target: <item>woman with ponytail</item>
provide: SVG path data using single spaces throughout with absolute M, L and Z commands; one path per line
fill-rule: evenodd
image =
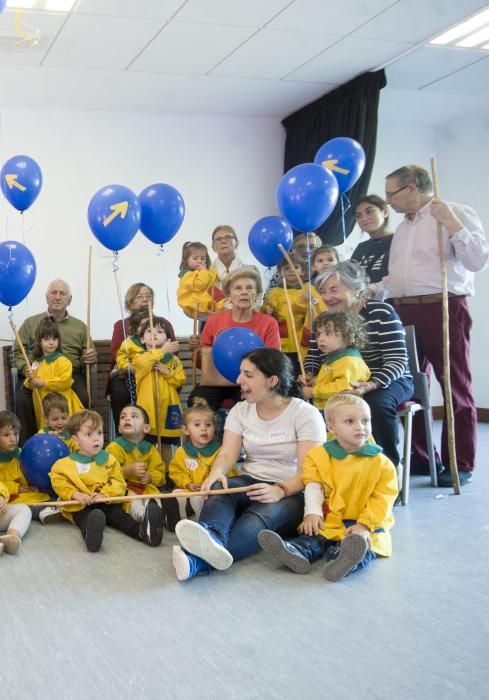
M 292 362 L 283 352 L 269 348 L 260 348 L 244 355 L 241 362 L 240 374 L 237 380 L 243 400 L 232 408 L 226 421 L 222 449 L 201 489 L 249 486 L 245 493 L 212 496 L 206 500 L 198 523 L 184 519 L 177 524 L 176 532 L 181 546 L 174 547 L 173 560 L 178 580 L 185 581 L 198 574 L 229 568 L 234 560 L 242 559 L 258 549 L 257 534 L 264 529 L 294 533 L 303 516 L 304 508 L 303 496 L 302 467 L 305 455 L 309 449 L 323 443 L 326 439 L 325 425 L 319 410 L 300 398 L 300 390 L 295 381 Z M 246 455 L 238 476 L 227 480 L 226 476 L 235 466 L 243 447 Z

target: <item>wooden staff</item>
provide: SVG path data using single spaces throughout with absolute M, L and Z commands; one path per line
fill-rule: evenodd
M 154 372 L 155 387 L 154 398 L 154 403 L 156 422 L 158 451 L 161 453 L 162 444 L 161 437 L 160 418 L 161 420 L 160 410 L 159 377 L 158 371 L 155 367 Z M 151 302 L 148 306 L 149 315 L 150 329 L 152 340 L 153 351 L 155 348 L 155 344 L 153 320 L 153 313 Z
M 92 246 L 89 246 L 88 273 L 87 300 L 87 327 L 86 348 L 87 350 L 91 349 L 91 334 L 90 330 L 91 322 L 91 281 L 92 259 Z M 86 386 L 88 398 L 89 409 L 92 404 L 91 381 L 90 368 L 91 367 L 90 363 L 85 363 L 86 371 Z
M 293 261 L 288 253 L 282 245 L 278 243 L 278 247 L 286 259 L 290 268 L 292 269 L 302 290 L 305 291 L 306 288 L 302 279 L 296 269 Z M 311 301 L 312 314 L 313 320 L 317 315 L 317 310 Z M 309 294 L 311 297 L 312 290 L 309 282 Z
M 223 495 L 237 493 L 243 493 L 249 490 L 250 486 L 236 487 L 224 489 L 197 491 L 183 491 L 167 493 L 129 495 L 102 498 L 93 503 L 94 506 L 98 503 L 116 503 L 129 502 L 134 500 L 147 499 L 153 499 L 160 500 L 173 498 L 199 496 L 206 497 L 216 495 Z M 80 502 L 75 500 L 63 501 L 58 500 L 56 501 L 50 501 L 39 503 L 26 503 L 23 505 L 32 506 L 36 506 L 49 507 L 47 506 L 62 507 L 72 505 L 80 505 Z
M 454 418 L 450 371 L 450 350 L 449 327 L 448 289 L 447 282 L 447 271 L 442 228 L 442 224 L 437 221 L 437 230 L 440 261 L 441 269 L 442 291 L 442 323 L 443 345 L 443 371 L 445 402 L 445 417 L 447 429 L 449 460 L 450 470 L 455 494 L 460 496 L 461 490 L 457 465 L 455 439 L 454 426 Z M 431 165 L 434 193 L 434 195 L 438 200 L 439 196 L 438 179 L 435 159 L 431 158 Z
M 286 281 L 284 276 L 283 279 L 283 285 L 289 314 L 295 343 L 297 354 L 302 376 L 305 378 L 305 373 L 303 361 L 302 356 L 300 351 L 300 347 L 294 320 L 290 298 L 288 294 Z
M 25 349 L 14 322 L 10 319 L 10 325 L 15 336 L 17 343 L 22 354 L 27 368 L 28 370 L 32 371 L 32 367 L 27 355 Z M 39 391 L 37 387 L 33 387 L 33 392 L 38 401 L 39 401 L 41 413 L 42 413 L 42 402 L 41 397 Z
M 194 389 L 196 385 L 196 380 L 197 358 L 198 352 L 195 348 L 192 353 L 192 385 Z M 199 303 L 197 303 L 194 313 L 193 324 L 193 336 L 196 337 L 198 328 L 198 319 Z

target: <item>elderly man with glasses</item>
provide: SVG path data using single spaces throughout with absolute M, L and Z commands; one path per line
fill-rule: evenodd
M 73 389 L 84 406 L 88 406 L 88 397 L 84 372 L 86 364 L 94 364 L 96 360 L 96 353 L 90 338 L 87 350 L 88 330 L 86 324 L 80 320 L 68 314 L 67 308 L 71 302 L 72 298 L 69 285 L 61 279 L 56 279 L 49 284 L 46 292 L 47 310 L 41 313 L 26 318 L 19 329 L 19 335 L 31 362 L 35 331 L 41 319 L 49 316 L 57 323 L 61 339 L 62 352 L 72 363 Z M 18 373 L 18 377 L 15 398 L 15 412 L 21 422 L 20 444 L 24 443 L 26 439 L 37 432 L 32 400 L 32 392 L 23 386 L 26 368 L 24 358 L 16 342 L 14 348 L 14 358 Z
M 475 457 L 477 416 L 473 397 L 469 362 L 471 319 L 466 297 L 474 295 L 474 273 L 485 268 L 489 261 L 489 247 L 479 218 L 476 212 L 468 206 L 445 202 L 434 197 L 432 183 L 427 171 L 418 165 L 406 165 L 386 176 L 385 189 L 386 200 L 394 211 L 405 215 L 393 236 L 387 276 L 378 287 L 376 296 L 383 295 L 394 306 L 404 325 L 414 325 L 415 329 L 421 369 L 429 374 L 432 367 L 439 382 L 443 387 L 442 292 L 441 270 L 438 245 L 437 226 L 441 223 L 447 264 L 448 298 L 450 326 L 450 358 L 456 449 L 460 481 L 462 485 L 471 480 Z M 412 471 L 419 473 L 428 473 L 428 458 L 421 419 L 414 421 Z M 441 458 L 436 454 L 439 473 L 438 482 L 440 486 L 452 486 L 452 481 L 448 467 L 443 470 L 443 464 L 448 465 L 448 444 L 446 421 L 443 425 Z

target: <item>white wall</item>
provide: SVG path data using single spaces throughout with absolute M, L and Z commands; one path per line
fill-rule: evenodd
M 57 276 L 70 281 L 73 293 L 72 314 L 85 320 L 87 311 L 87 267 L 89 246 L 93 245 L 92 334 L 95 339 L 111 338 L 113 322 L 121 317 L 112 268 L 112 254 L 98 243 L 88 227 L 86 213 L 90 198 L 102 186 L 112 183 L 125 184 L 137 193 L 152 182 L 168 182 L 180 191 L 186 203 L 186 217 L 181 229 L 162 254 L 140 232 L 120 256 L 120 286 L 123 294 L 131 283 L 142 279 L 156 289 L 155 312 L 170 317 L 178 333 L 190 332 L 192 322 L 180 312 L 175 296 L 182 243 L 188 240 L 200 240 L 210 245 L 210 233 L 218 223 L 234 225 L 240 239 L 240 252 L 243 258 L 252 261 L 247 245 L 247 234 L 252 224 L 262 216 L 276 214 L 274 192 L 282 173 L 284 132 L 277 120 L 115 113 L 30 111 L 5 111 L 1 113 L 0 158 L 1 162 L 18 153 L 30 155 L 40 164 L 45 179 L 38 199 L 23 218 L 3 198 L 0 207 L 0 223 L 3 239 L 11 238 L 23 241 L 31 249 L 38 266 L 37 280 L 28 300 L 14 309 L 15 322 L 19 325 L 26 316 L 45 309 L 44 293 L 48 282 Z M 6 309 L 0 314 L 0 338 L 11 338 Z

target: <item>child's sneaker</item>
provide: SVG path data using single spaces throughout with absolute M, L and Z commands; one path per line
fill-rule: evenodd
M 202 559 L 186 552 L 179 545 L 174 545 L 172 552 L 172 559 L 175 570 L 176 576 L 179 581 L 185 581 L 190 579 L 199 574 L 209 574 L 211 570 L 209 564 Z
M 261 530 L 258 535 L 258 542 L 262 550 L 276 558 L 283 564 L 296 573 L 303 574 L 309 573 L 311 565 L 308 559 L 302 555 L 298 549 L 292 544 L 285 541 L 275 532 L 268 530 Z
M 85 539 L 88 552 L 99 552 L 103 539 L 104 530 L 106 525 L 106 517 L 102 510 L 95 509 L 90 512 L 87 517 L 86 526 Z
M 366 538 L 357 533 L 353 533 L 342 540 L 338 556 L 327 563 L 323 569 L 323 575 L 328 581 L 337 582 L 349 573 L 355 566 L 361 562 L 368 550 L 368 546 Z
M 46 506 L 40 510 L 39 515 L 39 521 L 44 525 L 61 521 L 62 517 L 60 508 L 53 506 Z
M 176 524 L 175 532 L 183 548 L 188 552 L 202 559 L 215 569 L 224 570 L 230 567 L 233 562 L 233 558 L 231 554 L 211 531 L 203 525 L 189 520 L 181 520 Z
M 144 516 L 139 529 L 140 538 L 147 544 L 155 547 L 161 544 L 163 536 L 163 530 L 164 516 L 162 507 L 157 503 L 155 499 L 150 499 L 145 509 Z
M 13 534 L 7 534 L 0 536 L 0 544 L 2 544 L 4 551 L 9 554 L 16 554 L 19 550 L 21 546 L 21 539 L 19 535 Z

